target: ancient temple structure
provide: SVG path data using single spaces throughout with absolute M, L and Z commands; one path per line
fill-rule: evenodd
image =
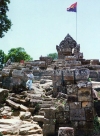
M 21 65 L 17 63 L 4 68 L 1 73 L 2 81 L 1 79 L 3 88 L 8 88 L 9 90 L 10 85 L 14 86 L 19 84 L 25 86 L 22 84 L 24 84 L 26 80 L 24 77 L 23 71 L 27 72 L 28 74 L 30 67 L 33 71 L 35 78 L 35 80 L 46 79 L 52 79 L 53 87 L 53 95 L 52 93 L 53 101 L 53 105 L 52 105 L 48 108 L 44 108 L 44 113 L 43 136 L 48 136 L 57 135 L 58 131 L 60 127 L 70 127 L 74 128 L 75 132 L 75 136 L 79 136 L 80 135 L 82 136 L 87 135 L 92 133 L 93 129 L 93 120 L 95 115 L 94 112 L 94 102 L 92 88 L 91 80 L 98 81 L 100 81 L 100 63 L 98 59 L 96 59 L 88 60 L 83 58 L 83 53 L 80 52 L 80 45 L 76 43 L 76 41 L 68 34 L 61 42 L 60 44 L 56 46 L 57 51 L 58 55 L 58 59 L 55 61 L 48 57 L 40 57 L 40 60 L 31 61 L 25 63 Z
M 75 130 L 75 135 L 79 136 L 79 135 L 83 136 L 89 134 L 91 134 L 93 129 L 93 124 L 94 114 L 92 88 L 91 82 L 89 82 L 90 70 L 84 66 L 82 64 L 83 58 L 83 53 L 80 52 L 80 45 L 78 45 L 72 37 L 68 34 L 60 44 L 56 46 L 56 47 L 58 54 L 58 59 L 54 64 L 56 67 L 53 72 L 52 78 L 53 80 L 53 96 L 58 98 L 63 98 L 63 102 L 64 104 L 62 109 L 55 111 L 55 118 L 51 118 L 56 120 L 55 127 L 51 125 L 50 127 L 54 127 L 56 129 L 53 131 L 58 132 L 59 127 L 73 127 Z M 51 120 L 50 117 L 49 120 Z M 47 126 L 45 125 L 44 125 L 45 127 Z M 49 131 L 48 134 L 50 133 Z

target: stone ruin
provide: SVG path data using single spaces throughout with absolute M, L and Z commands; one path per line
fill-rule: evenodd
M 30 61 L 26 62 L 23 64 L 17 63 L 13 63 L 7 67 L 4 67 L 1 72 L 0 82 L 0 86 L 3 88 L 8 89 L 13 92 L 19 93 L 20 91 L 21 95 L 19 101 L 16 95 L 9 97 L 10 100 L 5 101 L 10 105 L 14 105 L 16 109 L 17 108 L 19 107 L 22 109 L 27 110 L 27 106 L 29 110 L 29 111 L 33 112 L 35 108 L 37 108 L 36 104 L 37 105 L 39 106 L 38 116 L 39 115 L 43 116 L 39 118 L 35 115 L 34 120 L 38 120 L 38 122 L 42 122 L 43 134 L 43 136 L 51 136 L 62 135 L 58 133 L 60 128 L 63 127 L 69 127 L 74 128 L 75 134 L 75 136 L 77 136 L 92 135 L 93 127 L 93 122 L 95 114 L 94 105 L 94 101 L 91 81 L 100 81 L 100 63 L 98 59 L 87 60 L 83 58 L 83 53 L 80 52 L 80 45 L 76 43 L 76 41 L 68 34 L 60 44 L 56 46 L 56 47 L 58 54 L 58 58 L 57 60 L 53 60 L 49 57 L 40 57 L 40 60 Z M 52 81 L 53 89 L 54 90 L 49 92 L 47 96 L 41 96 L 33 94 L 29 94 L 25 95 L 25 84 L 27 80 L 27 77 L 25 77 L 24 72 L 28 73 L 31 69 L 32 70 L 35 77 L 35 80 L 40 81 L 44 81 L 41 79 L 51 79 Z M 25 99 L 24 106 L 17 105 L 12 102 L 12 100 L 15 102 L 21 102 L 22 96 Z M 53 97 L 48 97 L 48 95 L 52 96 Z M 22 95 L 24 94 L 25 96 Z

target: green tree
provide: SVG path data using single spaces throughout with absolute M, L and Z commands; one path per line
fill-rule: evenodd
M 0 63 L 3 64 L 5 63 L 6 55 L 1 49 L 0 51 Z
M 8 5 L 10 2 L 10 0 L 0 0 L 0 38 L 4 37 L 4 33 L 8 33 L 7 32 L 11 27 L 11 22 L 8 18 L 7 13 L 8 10 L 9 12 Z
M 28 61 L 33 60 L 33 59 L 30 55 L 26 53 L 25 49 L 21 47 L 17 47 L 19 48 L 14 48 L 10 49 L 6 58 L 6 62 L 8 59 L 11 59 L 12 62 L 20 62 L 21 60 Z
M 51 57 L 53 60 L 58 58 L 58 54 L 56 53 L 51 53 L 47 55 L 47 57 Z

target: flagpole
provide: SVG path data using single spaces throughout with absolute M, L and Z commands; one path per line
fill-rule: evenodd
M 77 8 L 76 10 L 76 45 L 77 43 Z

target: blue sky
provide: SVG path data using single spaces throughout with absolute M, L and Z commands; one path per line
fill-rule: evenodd
M 7 54 L 10 49 L 15 47 L 23 47 L 25 50 L 34 60 L 39 59 L 40 55 L 45 56 L 50 53 L 54 53 L 57 52 L 56 49 L 56 45 L 59 45 L 60 43 L 65 37 L 68 33 L 76 40 L 76 13 L 72 12 L 67 12 L 66 9 L 67 8 L 72 4 L 76 2 L 77 2 L 77 43 L 80 44 L 81 53 L 82 51 L 85 59 L 100 59 L 100 1 L 98 0 L 90 0 L 92 1 L 86 0 L 76 0 L 78 1 L 72 0 L 11 0 L 11 3 L 7 6 L 9 7 L 8 18 L 11 19 L 13 25 L 12 26 L 11 30 L 8 31 L 3 38 L 0 39 L 0 46 L 3 51 Z

